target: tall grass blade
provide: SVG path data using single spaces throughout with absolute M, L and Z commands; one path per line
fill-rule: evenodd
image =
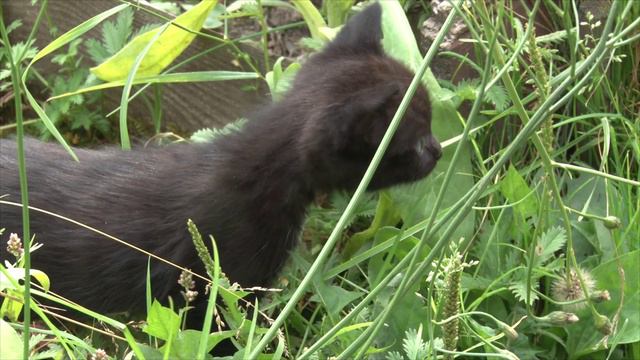
M 201 71 L 199 72 L 170 73 L 148 76 L 139 76 L 134 78 L 131 85 L 146 84 L 181 83 L 208 82 L 238 80 L 245 80 L 258 79 L 259 75 L 252 72 L 220 71 Z M 75 95 L 117 87 L 121 87 L 126 84 L 126 80 L 117 80 L 110 82 L 96 85 L 61 94 L 50 98 L 47 101 L 55 100 Z
M 57 38 L 36 54 L 24 71 L 22 75 L 22 84 L 24 93 L 33 109 L 38 115 L 47 129 L 50 131 L 53 136 L 66 150 L 74 160 L 78 161 L 77 157 L 71 148 L 64 139 L 51 120 L 29 91 L 26 85 L 26 80 L 30 69 L 34 63 L 56 50 L 72 41 L 92 29 L 104 20 L 109 17 L 128 7 L 128 4 L 122 4 L 101 13 L 75 27 Z
M 11 78 L 14 94 L 14 102 L 17 127 L 17 154 L 19 173 L 19 179 L 22 207 L 23 242 L 24 254 L 24 276 L 25 282 L 23 295 L 25 307 L 24 308 L 23 331 L 22 337 L 23 345 L 23 358 L 28 359 L 30 350 L 29 346 L 31 317 L 31 279 L 30 275 L 31 261 L 31 239 L 30 232 L 28 187 L 26 169 L 24 147 L 24 131 L 21 88 L 19 81 L 20 77 L 20 72 L 19 63 L 14 62 L 11 44 L 8 37 L 8 33 L 4 23 L 4 14 L 0 5 L 0 31 L 3 42 L 7 49 L 6 54 L 10 66 Z
M 158 30 L 150 41 L 146 45 L 142 51 L 138 54 L 132 67 L 131 67 L 123 89 L 120 105 L 119 120 L 121 148 L 125 150 L 130 150 L 131 146 L 128 132 L 127 119 L 127 114 L 130 91 L 138 69 L 148 52 L 168 27 L 171 23 L 167 23 Z

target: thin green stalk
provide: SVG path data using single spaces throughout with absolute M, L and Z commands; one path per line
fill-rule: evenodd
M 168 27 L 172 23 L 167 23 L 158 30 L 154 36 L 145 47 L 137 56 L 132 67 L 129 72 L 123 90 L 120 103 L 119 122 L 121 146 L 123 150 L 130 150 L 131 146 L 128 132 L 127 115 L 129 96 L 134 79 L 138 69 L 144 58 L 152 46 L 157 41 L 160 36 Z
M 254 309 L 253 313 L 252 320 L 249 331 L 245 350 L 246 352 L 250 352 L 252 347 L 252 343 L 255 331 L 255 329 L 257 325 L 258 303 L 258 299 L 256 297 L 254 304 Z
M 24 293 L 23 322 L 23 359 L 29 359 L 29 348 L 31 313 L 31 279 L 30 275 L 31 261 L 31 256 L 30 251 L 31 243 L 29 213 L 29 201 L 24 149 L 24 131 L 22 101 L 19 64 L 14 62 L 11 44 L 9 40 L 4 21 L 2 6 L 0 6 L 0 30 L 3 41 L 7 50 L 5 53 L 8 59 L 11 70 L 11 77 L 14 94 L 14 101 L 16 121 L 17 139 L 17 152 L 22 209 L 22 214 L 23 234 L 22 234 L 24 253 Z
M 552 163 L 549 153 L 537 133 L 533 133 L 532 140 L 541 159 L 549 182 L 554 200 L 558 203 L 567 234 L 567 257 L 569 260 L 567 263 L 567 276 L 569 276 L 569 265 L 577 269 L 577 261 L 573 247 L 573 240 L 571 224 L 561 196 L 560 190 L 554 175 Z M 510 96 L 518 114 L 524 124 L 529 124 L 530 120 L 526 110 L 520 100 L 514 84 L 509 76 L 503 76 L 503 82 L 507 91 Z M 598 44 L 591 55 L 604 51 L 608 38 L 605 33 L 610 33 L 618 5 L 618 0 L 612 4 L 603 34 Z M 502 50 L 498 47 L 494 47 L 492 52 L 498 62 L 504 64 L 504 56 Z M 585 298 L 589 299 L 588 290 L 585 285 L 581 274 L 577 271 L 581 286 L 585 294 Z M 574 85 L 572 89 L 576 89 L 581 87 L 587 77 L 583 77 Z M 588 303 L 594 316 L 598 313 L 590 300 Z M 577 69 L 572 66 L 572 78 L 575 79 L 578 74 Z M 551 106 L 548 112 L 542 113 L 546 118 L 553 111 Z M 480 8 L 486 12 L 488 11 L 484 3 L 480 3 Z M 563 89 L 562 84 L 557 90 Z M 550 96 L 545 100 L 544 105 L 551 96 Z M 595 70 L 595 66 L 590 70 Z M 541 114 L 539 110 L 536 114 Z M 566 96 L 562 99 L 568 99 Z
M 263 52 L 264 70 L 265 75 L 271 69 L 270 65 L 270 61 L 268 45 L 268 26 L 265 19 L 264 13 L 264 9 L 262 5 L 262 0 L 257 0 L 257 6 L 258 10 L 257 15 L 258 19 L 261 29 L 261 43 Z
M 16 64 L 20 64 L 24 58 L 28 50 L 29 45 L 37 32 L 39 28 L 39 26 L 48 4 L 48 0 L 43 0 L 40 6 L 39 12 L 28 36 L 23 49 L 16 60 Z
M 610 15 L 604 28 L 601 39 L 593 51 L 576 69 L 576 76 L 581 76 L 580 81 L 563 95 L 566 88 L 572 80 L 568 77 L 560 84 L 540 106 L 531 119 L 523 128 L 505 150 L 503 155 L 496 162 L 486 175 L 482 177 L 456 205 L 452 210 L 457 211 L 454 218 L 450 220 L 450 215 L 442 218 L 443 222 L 451 221 L 449 225 L 430 253 L 422 262 L 418 268 L 410 277 L 409 283 L 413 283 L 419 280 L 430 265 L 437 253 L 441 251 L 448 242 L 448 237 L 452 234 L 471 208 L 472 204 L 479 198 L 490 181 L 511 158 L 514 154 L 534 133 L 549 111 L 553 112 L 568 101 L 582 86 L 589 78 L 599 64 L 606 56 L 605 40 L 612 29 L 613 17 L 620 1 L 615 0 L 610 10 Z
M 214 265 L 213 274 L 210 274 L 212 282 L 210 286 L 210 295 L 208 301 L 205 317 L 200 339 L 197 355 L 199 359 L 205 359 L 207 355 L 207 347 L 208 339 L 215 310 L 217 294 L 221 269 L 219 264 L 219 255 L 215 239 L 210 234 L 213 252 L 213 259 Z M 256 299 L 256 306 L 254 310 L 254 314 L 258 314 L 257 301 Z
M 531 302 L 531 283 L 533 279 L 533 268 L 534 264 L 536 240 L 541 232 L 549 222 L 548 215 L 548 211 L 551 207 L 552 198 L 547 190 L 551 182 L 556 180 L 554 174 L 547 173 L 543 180 L 544 186 L 542 194 L 542 198 L 536 225 L 530 239 L 527 268 L 526 273 L 526 291 L 525 302 L 529 316 L 534 316 L 530 306 Z M 551 91 L 551 87 L 548 75 L 544 67 L 542 57 L 536 43 L 535 36 L 535 32 L 531 32 L 529 36 L 529 54 L 530 60 L 533 65 L 532 76 L 536 84 L 536 91 L 539 99 L 546 99 Z M 552 153 L 554 149 L 553 117 L 552 113 L 548 113 L 541 126 L 542 138 L 541 144 L 548 153 Z M 513 102 L 519 112 L 524 108 L 516 94 L 517 101 Z M 510 81 L 510 90 L 508 90 L 511 95 L 515 94 L 515 89 Z
M 463 149 L 469 138 L 469 133 L 472 127 L 477 114 L 478 114 L 490 76 L 490 67 L 492 63 L 491 58 L 488 58 L 485 63 L 482 82 L 479 88 L 479 93 L 475 100 L 466 125 L 464 128 L 461 140 L 457 145 L 449 166 L 446 172 L 431 212 L 430 218 L 427 226 L 423 232 L 420 240 L 416 246 L 416 250 L 411 257 L 405 273 L 410 273 L 414 268 L 418 260 L 418 256 L 429 238 L 434 235 L 433 226 L 443 200 L 444 196 L 454 172 L 455 165 L 460 157 Z M 401 298 L 401 295 L 415 282 L 408 282 L 409 278 L 405 275 L 388 305 L 383 312 L 376 320 L 373 326 L 369 328 L 358 337 L 338 358 L 348 358 L 351 354 L 359 345 L 361 339 L 365 341 L 360 350 L 356 357 L 358 359 L 364 356 L 369 345 L 375 339 L 375 334 L 379 331 L 385 320 L 395 306 Z M 432 46 L 425 57 L 426 58 L 433 52 L 444 38 L 456 15 L 456 11 L 451 10 Z M 441 252 L 433 248 L 432 253 Z M 458 8 L 461 2 L 457 1 L 456 6 Z M 495 37 L 490 41 L 495 42 Z M 428 297 L 430 298 L 431 290 Z
M 161 129 L 162 123 L 162 84 L 153 84 L 153 98 L 154 100 L 152 109 L 152 118 L 153 118 L 155 134 L 159 134 Z
M 155 259 L 177 269 L 191 274 L 209 283 L 210 282 L 209 278 L 194 272 L 184 267 L 177 265 L 166 259 L 160 256 L 156 255 L 114 236 L 80 222 L 49 211 L 32 206 L 29 206 L 29 209 L 38 213 L 47 215 L 75 225 L 94 233 L 128 247 L 151 258 Z M 22 204 L 10 201 L 0 200 L 0 205 L 6 205 L 20 207 L 22 206 Z
M 616 26 L 613 32 L 615 35 L 608 40 L 607 45 L 609 46 L 613 43 L 618 41 L 621 37 L 625 35 L 635 27 L 635 26 L 640 25 L 640 18 L 635 19 L 627 28 L 621 29 L 624 25 L 624 21 L 620 21 Z M 633 1 L 628 1 L 625 7 L 622 11 L 620 15 L 620 19 L 627 19 L 629 13 L 632 9 Z
M 408 264 L 413 254 L 417 249 L 417 247 L 413 247 L 406 256 L 402 258 L 398 264 L 388 272 L 384 278 L 371 290 L 365 298 L 361 301 L 346 315 L 335 325 L 324 333 L 320 339 L 311 346 L 301 355 L 296 359 L 301 360 L 306 358 L 321 348 L 327 343 L 333 339 L 335 335 L 359 314 L 366 306 L 370 302 L 377 297 L 382 290 L 386 289 L 388 285 Z M 405 240 L 410 237 L 425 229 L 429 220 L 426 219 L 406 230 L 400 241 Z M 444 215 L 442 219 L 447 219 L 451 217 L 454 212 L 459 210 L 469 196 L 468 193 L 455 203 Z M 441 220 L 434 225 L 432 232 L 437 233 L 447 220 Z M 394 242 L 377 253 L 379 253 L 392 246 L 396 243 Z M 337 271 L 337 267 L 330 272 Z
M 584 167 L 582 167 L 570 164 L 562 163 L 551 160 L 551 166 L 558 167 L 567 170 L 572 170 L 612 180 L 638 187 L 640 187 L 640 181 L 638 181 L 621 177 L 604 172 Z
M 10 123 L 12 124 L 8 124 L 0 126 L 0 134 L 1 136 L 4 131 L 7 131 L 16 127 L 17 127 L 17 124 L 15 123 Z M 27 120 L 23 120 L 23 126 L 31 125 L 36 123 L 41 120 L 39 119 L 31 119 Z
M 487 353 L 485 352 L 481 353 L 463 352 L 451 351 L 441 348 L 436 348 L 437 351 L 445 354 L 452 355 L 462 355 L 466 357 L 476 357 L 485 359 L 492 358 L 497 358 L 511 360 L 515 358 L 509 354 Z M 484 338 L 478 335 L 477 338 L 484 341 Z

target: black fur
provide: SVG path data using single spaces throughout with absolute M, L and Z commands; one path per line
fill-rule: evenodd
M 413 76 L 404 66 L 384 54 L 381 47 L 380 5 L 374 4 L 352 19 L 327 48 L 311 58 L 300 71 L 291 90 L 282 101 L 269 106 L 250 120 L 241 131 L 203 145 L 175 145 L 160 149 L 141 149 L 125 152 L 115 148 L 99 150 L 75 149 L 81 162 L 74 162 L 58 145 L 26 140 L 30 205 L 56 213 L 94 227 L 198 273 L 205 274 L 186 229 L 186 219 L 192 218 L 204 235 L 213 234 L 219 247 L 222 269 L 231 280 L 245 287 L 269 286 L 295 245 L 305 216 L 305 209 L 316 193 L 340 189 L 353 189 L 361 178 L 375 151 Z M 147 256 L 106 238 L 50 216 L 31 211 L 31 228 L 42 248 L 33 253 L 33 267 L 49 274 L 54 291 L 93 310 L 106 313 L 144 310 Z M 369 188 L 376 189 L 424 178 L 435 167 L 441 148 L 430 132 L 430 107 L 426 90 L 420 87 Z M 0 195 L 9 194 L 4 200 L 20 202 L 15 142 L 3 139 L 0 143 Z M 154 298 L 179 298 L 178 270 L 157 261 L 151 261 L 151 278 Z M 21 232 L 20 208 L 0 204 L 0 225 L 10 232 Z M 195 304 L 195 317 L 202 313 L 205 306 L 204 295 Z M 3 244 L 1 258 L 10 259 Z

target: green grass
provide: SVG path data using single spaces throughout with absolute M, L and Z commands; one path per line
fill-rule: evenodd
M 572 2 L 538 1 L 520 17 L 512 13 L 510 0 L 488 9 L 482 1 L 469 6 L 454 2 L 457 14 L 468 27 L 476 58 L 463 60 L 477 73 L 462 84 L 452 84 L 449 79 L 437 79 L 427 69 L 446 31 L 446 25 L 425 56 L 420 55 L 403 10 L 423 3 L 411 0 L 385 3 L 385 51 L 417 70 L 414 86 L 422 79 L 432 93 L 434 132 L 447 147 L 443 159 L 429 179 L 374 195 L 363 192 L 394 131 L 415 86 L 408 92 L 356 193 L 335 194 L 311 210 L 301 245 L 274 286 L 283 289 L 247 305 L 244 290 L 233 289 L 215 266 L 209 275 L 219 286 L 210 296 L 226 304 L 215 313 L 211 305 L 206 316 L 214 322 L 203 332 L 181 329 L 183 309 L 164 308 L 148 298 L 147 324 L 144 331 L 45 293 L 17 283 L 15 272 L 2 268 L 3 312 L 12 304 L 10 320 L 2 320 L 3 343 L 8 338 L 13 350 L 46 358 L 64 353 L 71 358 L 87 358 L 103 347 L 113 359 L 134 353 L 137 358 L 205 358 L 207 350 L 221 340 L 231 338 L 247 357 L 258 358 L 425 359 L 462 357 L 540 359 L 640 359 L 640 192 L 640 2 L 614 1 L 601 20 L 581 13 Z M 218 45 L 146 79 L 132 77 L 101 86 L 124 86 L 119 118 L 126 122 L 127 102 L 137 96 L 148 96 L 155 129 L 159 129 L 161 103 L 156 93 L 174 79 L 181 81 L 214 81 L 223 73 L 179 73 L 179 66 L 226 47 L 236 52 L 256 72 L 225 75 L 266 79 L 275 97 L 281 96 L 297 67 L 263 60 L 271 72 L 264 72 L 236 46 L 237 40 L 227 40 L 196 31 Z M 7 52 L 18 47 L 7 42 L 8 24 L 0 24 L 3 36 L 2 70 L 10 70 L 16 100 L 24 96 L 58 141 L 66 142 L 45 110 L 29 91 L 30 83 L 41 81 L 31 64 L 65 45 L 127 6 L 115 2 L 113 8 L 54 40 L 51 45 L 23 61 L 27 51 Z M 297 3 L 316 41 L 326 41 L 325 14 L 332 25 L 339 23 L 352 1 L 337 2 L 328 8 L 318 10 L 308 1 Z M 88 315 L 101 325 L 92 322 L 66 329 L 30 298 L 45 298 Z M 267 58 L 266 33 L 281 30 L 267 28 L 262 8 L 251 5 L 236 9 L 232 16 L 251 16 L 262 29 L 244 38 L 258 39 L 263 57 Z M 544 10 L 554 28 L 551 34 L 535 36 L 534 18 Z M 25 326 L 16 319 L 24 299 L 24 320 L 32 309 L 45 324 L 44 329 Z M 24 137 L 22 101 L 14 104 L 18 140 Z M 72 89 L 58 101 L 87 94 L 81 89 Z M 454 110 L 466 101 L 470 110 L 463 117 Z M 197 140 L 225 132 L 199 132 Z M 277 1 L 261 0 L 261 6 L 283 6 Z M 29 270 L 28 254 L 17 266 Z M 218 330 L 218 321 L 224 321 L 232 330 Z M 247 316 L 246 305 L 257 309 Z

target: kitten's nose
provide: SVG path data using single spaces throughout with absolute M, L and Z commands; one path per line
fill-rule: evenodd
M 428 143 L 429 150 L 437 160 L 437 159 L 441 158 L 442 154 L 442 149 L 440 144 L 437 139 L 434 138 L 436 137 L 430 136 L 429 141 L 429 145 Z

